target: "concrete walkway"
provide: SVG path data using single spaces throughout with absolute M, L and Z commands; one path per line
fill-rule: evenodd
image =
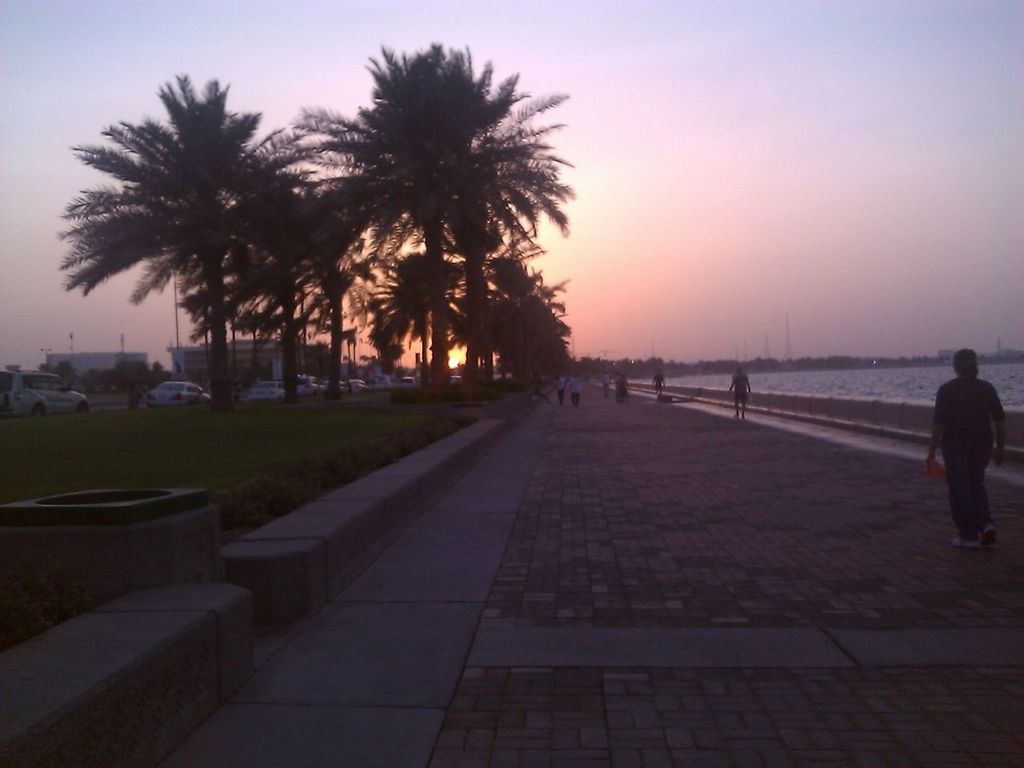
M 507 436 L 429 512 L 314 620 L 264 645 L 253 680 L 167 761 L 166 766 L 588 767 L 719 766 L 1023 766 L 1024 752 L 1024 531 L 1020 487 L 994 477 L 989 484 L 1000 541 L 987 551 L 954 550 L 944 487 L 920 476 L 920 459 L 870 451 L 871 441 L 852 446 L 636 397 L 621 405 L 588 389 L 580 409 L 543 405 Z

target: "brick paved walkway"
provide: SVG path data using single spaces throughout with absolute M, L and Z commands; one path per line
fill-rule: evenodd
M 600 628 L 816 628 L 821 630 L 1001 628 L 1024 639 L 1024 531 L 1020 489 L 989 483 L 1000 543 L 989 551 L 954 550 L 944 487 L 921 478 L 919 463 L 866 453 L 761 426 L 637 398 L 623 406 L 586 392 L 580 409 L 556 407 L 538 465 L 532 476 L 481 619 L 480 632 L 529 628 L 577 629 Z M 749 668 L 687 668 L 631 666 L 466 667 L 431 758 L 431 768 L 462 766 L 578 766 L 1024 766 L 1024 667 L 996 667 L 976 648 L 965 647 L 962 663 L 936 667 L 880 666 Z

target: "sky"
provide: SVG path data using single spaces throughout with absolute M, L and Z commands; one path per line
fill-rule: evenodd
M 536 96 L 561 93 L 571 97 L 545 120 L 566 125 L 553 136 L 556 151 L 573 165 L 563 174 L 578 196 L 567 206 L 569 237 L 548 226 L 540 234 L 547 255 L 535 262 L 549 284 L 568 280 L 565 296 L 575 355 L 687 360 L 785 355 L 787 316 L 792 355 L 927 355 L 946 348 L 1024 348 L 1024 3 L 981 0 L 652 1 L 555 0 L 508 3 L 378 0 L 0 0 L 0 363 L 37 367 L 47 351 L 118 351 L 143 351 L 166 365 L 175 332 L 171 290 L 133 306 L 128 299 L 138 273 L 127 272 L 84 295 L 63 290 L 62 210 L 79 192 L 107 182 L 74 158 L 71 146 L 98 143 L 107 125 L 164 117 L 156 91 L 179 74 L 229 85 L 231 110 L 262 113 L 261 133 L 287 126 L 311 106 L 351 115 L 370 102 L 371 81 L 365 66 L 384 46 L 409 54 L 435 43 L 471 51 L 477 67 L 492 62 L 497 80 L 518 73 L 521 90 Z M 181 313 L 183 343 L 190 329 Z

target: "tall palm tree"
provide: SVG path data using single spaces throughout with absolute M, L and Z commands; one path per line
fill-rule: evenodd
M 349 199 L 345 188 L 337 189 L 321 191 L 310 201 L 311 232 L 313 239 L 310 277 L 317 290 L 312 295 L 317 330 L 329 333 L 330 341 L 328 384 L 325 394 L 326 399 L 337 399 L 341 397 L 340 374 L 342 360 L 344 305 L 345 296 L 359 280 L 368 280 L 375 260 L 372 254 L 366 252 L 362 235 L 366 223 L 360 211 Z
M 565 306 L 558 297 L 565 289 L 565 282 L 551 286 L 545 285 L 541 272 L 528 270 L 523 260 L 513 255 L 503 255 L 492 260 L 489 266 L 494 287 L 493 310 L 490 317 L 492 336 L 504 368 L 513 372 L 520 379 L 530 381 L 540 374 L 551 374 L 563 368 L 568 361 L 567 340 L 570 331 L 564 320 Z
M 229 253 L 244 236 L 236 212 L 239 200 L 269 171 L 266 158 L 259 158 L 256 134 L 261 115 L 253 113 L 236 114 L 226 109 L 228 89 L 211 80 L 200 96 L 187 76 L 161 87 L 159 97 L 168 114 L 167 124 L 149 120 L 136 124 L 122 122 L 103 131 L 102 135 L 114 146 L 77 146 L 73 151 L 81 161 L 113 178 L 118 185 L 85 190 L 66 207 L 64 217 L 71 225 L 61 236 L 72 244 L 60 267 L 69 274 L 64 285 L 67 290 L 80 289 L 86 294 L 107 279 L 141 263 L 147 265 L 131 299 L 138 304 L 153 290 L 162 290 L 177 274 L 185 284 L 202 287 L 205 320 L 210 332 L 212 409 L 228 411 L 232 406 L 225 305 Z
M 302 122 L 308 131 L 320 135 L 324 163 L 346 172 L 345 183 L 357 198 L 366 202 L 375 244 L 379 250 L 409 242 L 422 247 L 430 268 L 429 284 L 431 307 L 431 378 L 438 383 L 446 380 L 449 343 L 446 305 L 445 244 L 451 241 L 449 221 L 458 193 L 467 186 L 460 181 L 473 141 L 496 122 L 489 99 L 491 76 L 490 66 L 477 78 L 469 54 L 434 46 L 410 56 L 398 56 L 384 48 L 380 60 L 372 59 L 369 69 L 374 82 L 372 107 L 360 110 L 355 119 L 347 119 L 323 110 L 307 111 Z
M 369 301 L 369 310 L 372 315 L 371 328 L 371 337 L 377 347 L 403 342 L 410 338 L 420 340 L 420 375 L 423 382 L 427 381 L 428 351 L 432 314 L 429 292 L 425 289 L 432 267 L 423 253 L 413 253 L 393 261 L 385 267 L 378 282 L 378 288 Z M 452 302 L 454 284 L 458 277 L 458 270 L 451 263 L 446 263 L 447 294 L 449 298 L 446 304 L 448 316 L 455 312 Z
M 473 143 L 465 164 L 464 187 L 458 196 L 459 204 L 452 229 L 464 262 L 466 293 L 467 356 L 464 377 L 471 384 L 479 380 L 479 362 L 490 357 L 487 310 L 486 258 L 498 249 L 504 239 L 510 242 L 534 242 L 541 218 L 548 218 L 564 235 L 568 234 L 568 219 L 560 205 L 574 197 L 573 189 L 559 180 L 561 168 L 570 165 L 554 153 L 546 138 L 561 125 L 534 127 L 532 119 L 564 103 L 567 97 L 561 95 L 530 101 L 516 109 L 528 96 L 517 91 L 518 75 L 505 80 L 489 98 L 490 112 L 496 122 L 482 132 Z
M 237 286 L 235 299 L 246 311 L 257 332 L 266 335 L 277 335 L 281 341 L 282 375 L 285 392 L 285 402 L 294 403 L 298 401 L 296 384 L 299 337 L 308 320 L 307 299 L 312 289 L 312 254 L 314 249 L 310 229 L 308 191 L 301 188 L 301 179 L 290 174 L 280 174 L 276 186 L 266 188 L 248 198 L 244 204 L 253 242 L 249 261 L 245 266 L 244 280 Z

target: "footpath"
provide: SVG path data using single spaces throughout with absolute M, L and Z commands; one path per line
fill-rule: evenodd
M 164 763 L 165 768 L 383 766 L 418 768 L 606 768 L 794 766 L 1024 766 L 1024 511 L 1019 477 L 995 472 L 988 483 L 999 540 L 988 550 L 955 550 L 944 486 L 921 476 L 921 453 L 875 452 L 868 438 L 852 445 L 696 409 L 634 397 L 623 405 L 587 389 L 580 407 L 541 404 L 311 622 L 261 641 L 254 678 Z

